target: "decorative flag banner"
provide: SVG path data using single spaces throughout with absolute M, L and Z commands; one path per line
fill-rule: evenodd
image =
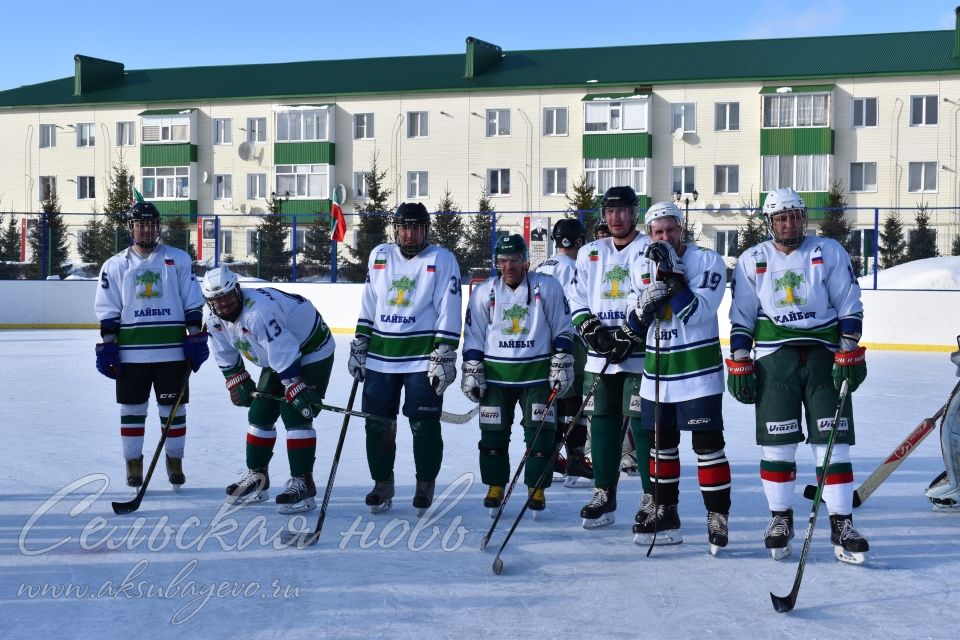
M 344 215 L 338 199 L 339 194 L 335 193 L 331 203 L 331 239 L 337 242 L 342 242 L 345 240 L 346 228 L 346 223 Z

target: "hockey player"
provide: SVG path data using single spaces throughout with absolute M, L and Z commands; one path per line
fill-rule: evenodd
M 594 236 L 595 240 L 599 240 L 610 236 L 610 232 L 608 227 L 605 221 L 601 217 L 594 226 Z
M 573 418 L 580 412 L 583 397 L 578 393 L 572 393 L 558 400 L 558 438 L 567 433 L 565 445 L 567 456 L 563 463 L 559 458 L 557 464 L 563 466 L 564 486 L 571 488 L 577 486 L 591 486 L 593 475 L 592 464 L 585 453 L 587 434 L 587 417 L 581 413 L 578 424 L 572 425 Z M 576 255 L 585 242 L 585 228 L 577 218 L 563 218 L 554 224 L 552 235 L 555 245 L 555 254 L 536 267 L 535 272 L 551 276 L 559 281 L 568 299 L 576 282 Z M 578 336 L 573 341 L 574 369 L 574 389 L 580 390 L 583 385 L 583 375 L 586 358 L 585 345 Z
M 270 482 L 268 467 L 276 440 L 276 420 L 281 418 L 287 430 L 287 454 L 291 477 L 275 500 L 279 512 L 285 514 L 305 512 L 315 508 L 316 489 L 312 473 L 316 449 L 316 435 L 312 422 L 324 397 L 331 373 L 335 345 L 327 325 L 312 303 L 300 296 L 268 287 L 244 291 L 240 289 L 237 276 L 224 265 L 208 271 L 202 279 L 201 288 L 207 303 L 204 319 L 211 335 L 214 357 L 222 372 L 234 405 L 249 407 L 246 443 L 246 471 L 239 480 L 226 487 L 227 502 L 244 504 L 266 500 Z M 245 368 L 244 358 L 262 369 L 256 385 Z
M 106 261 L 101 269 L 95 300 L 95 312 L 100 324 L 102 342 L 96 345 L 96 367 L 99 372 L 116 381 L 116 399 L 120 407 L 120 430 L 126 467 L 126 483 L 133 488 L 143 484 L 143 443 L 150 391 L 155 392 L 161 423 L 166 425 L 189 366 L 195 373 L 209 355 L 206 333 L 201 330 L 203 299 L 193 271 L 191 258 L 185 251 L 161 243 L 161 214 L 151 202 L 136 202 L 126 214 L 133 244 Z M 189 389 L 185 388 L 182 400 L 170 424 L 165 442 L 166 468 L 170 484 L 177 490 L 186 481 L 181 461 L 184 455 L 186 428 L 186 406 L 189 400 Z
M 443 457 L 443 443 L 439 419 L 442 409 L 443 392 L 456 378 L 456 353 L 461 331 L 461 292 L 460 271 L 452 252 L 427 243 L 430 216 L 422 203 L 401 203 L 393 215 L 395 243 L 381 243 L 370 254 L 359 319 L 348 365 L 350 375 L 363 382 L 363 412 L 395 419 L 400 409 L 400 392 L 404 391 L 403 414 L 410 420 L 416 476 L 413 506 L 421 513 L 431 506 L 437 477 Z M 366 503 L 374 514 L 390 509 L 394 494 L 394 466 L 396 446 L 396 422 L 387 426 L 381 421 L 366 420 L 366 453 L 374 487 L 366 496 Z
M 525 442 L 530 452 L 524 472 L 530 510 L 542 511 L 546 504 L 544 490 L 551 485 L 552 469 L 541 488 L 534 486 L 551 459 L 556 443 L 556 403 L 546 406 L 552 387 L 557 386 L 557 398 L 573 392 L 574 366 L 572 331 L 568 304 L 558 280 L 538 273 L 530 273 L 526 246 L 521 235 L 514 234 L 497 240 L 494 253 L 499 275 L 474 288 L 469 300 L 464 337 L 461 389 L 469 399 L 480 404 L 479 462 L 482 482 L 489 486 L 483 505 L 492 510 L 500 507 L 510 472 L 508 449 L 515 408 L 520 403 Z M 534 435 L 542 421 L 543 427 L 534 441 Z
M 801 424 L 801 405 L 806 418 L 807 434 L 820 473 L 826 473 L 823 497 L 830 516 L 831 537 L 838 560 L 860 562 L 870 545 L 854 527 L 852 522 L 853 482 L 850 448 L 855 439 L 852 399 L 847 399 L 828 468 L 821 469 L 842 380 L 847 379 L 851 394 L 866 379 L 865 348 L 858 345 L 862 330 L 862 308 L 860 290 L 845 249 L 834 239 L 806 236 L 806 205 L 795 189 L 772 189 L 764 202 L 763 213 L 772 238 L 746 250 L 737 261 L 732 284 L 730 357 L 727 361 L 729 391 L 738 401 L 756 405 L 756 432 L 761 451 L 761 479 L 772 517 L 764 535 L 765 546 L 777 560 L 790 554 L 789 542 L 794 537 L 793 510 L 797 444 L 804 440 Z
M 707 529 L 712 554 L 727 545 L 731 486 L 730 466 L 725 456 L 722 411 L 724 384 L 717 311 L 723 297 L 726 268 L 718 253 L 683 242 L 684 215 L 673 202 L 657 202 L 645 214 L 646 231 L 652 243 L 648 246 L 645 259 L 638 262 L 632 273 L 644 288 L 638 307 L 629 313 L 624 333 L 637 337 L 639 349 L 646 343 L 645 370 L 641 385 L 640 426 L 647 431 L 652 450 L 649 470 L 655 484 L 656 509 L 649 512 L 633 528 L 636 543 L 648 546 L 654 537 L 657 544 L 677 544 L 682 542 L 678 510 L 680 469 L 679 447 L 681 431 L 692 431 L 692 447 L 697 458 L 697 472 L 703 501 L 707 511 Z M 655 422 L 657 403 L 660 407 L 659 423 Z
M 941 426 L 941 444 L 945 467 L 945 471 L 933 481 L 926 491 L 926 495 L 937 510 L 960 510 L 960 393 L 956 393 L 949 398 L 946 411 Z M 960 350 L 951 353 L 951 361 L 957 368 L 957 376 L 960 377 Z
M 590 436 L 595 488 L 593 498 L 581 511 L 584 529 L 613 524 L 616 508 L 616 487 L 620 471 L 622 434 L 625 416 L 639 417 L 639 400 L 638 389 L 643 368 L 644 350 L 634 350 L 635 344 L 618 330 L 626 319 L 627 312 L 636 307 L 637 295 L 631 273 L 649 243 L 649 238 L 636 230 L 639 200 L 631 186 L 619 186 L 608 189 L 603 198 L 602 216 L 612 236 L 589 243 L 577 253 L 577 284 L 571 295 L 574 325 L 588 346 L 584 393 L 592 387 L 595 379 L 606 363 L 610 363 L 601 377 L 586 411 L 591 415 Z M 642 442 L 638 442 L 642 472 L 646 475 L 648 449 L 645 432 L 641 432 Z M 649 476 L 643 478 L 645 497 L 651 488 Z

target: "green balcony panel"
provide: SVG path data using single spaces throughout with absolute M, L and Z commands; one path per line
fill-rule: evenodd
M 602 158 L 652 158 L 652 135 L 648 133 L 623 133 L 621 134 L 584 134 L 583 139 L 583 158 L 587 159 Z
M 648 195 L 638 195 L 639 204 L 638 205 L 638 211 L 642 212 L 646 212 L 652 204 L 652 197 Z
M 828 204 L 829 192 L 800 192 L 799 194 L 803 199 L 808 209 L 808 220 L 822 220 L 825 214 L 825 208 Z M 761 192 L 758 207 L 762 208 L 768 192 Z
M 298 225 L 308 224 L 312 224 L 319 216 L 328 221 L 331 208 L 331 199 L 293 199 L 282 202 L 281 209 L 285 223 L 292 223 L 294 215 Z
M 274 164 L 335 164 L 335 144 L 331 142 L 284 142 L 274 144 Z
M 824 127 L 822 128 L 767 128 L 761 129 L 761 156 L 798 155 L 832 155 L 834 151 L 834 129 Z
M 176 216 L 189 216 L 189 222 L 196 222 L 198 210 L 198 200 L 151 200 L 163 217 L 168 218 Z
M 153 144 L 145 143 L 141 145 L 140 162 L 141 167 L 187 166 L 192 162 L 197 162 L 198 153 L 197 146 L 189 143 L 175 144 Z

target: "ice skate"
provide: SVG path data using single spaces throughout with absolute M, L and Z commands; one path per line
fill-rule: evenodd
M 311 472 L 298 476 L 293 476 L 286 482 L 284 491 L 277 496 L 275 501 L 278 506 L 278 512 L 282 514 L 290 514 L 307 512 L 316 508 L 315 500 L 316 489 Z
M 139 488 L 143 483 L 143 458 L 142 454 L 139 458 L 126 460 L 126 483 L 128 487 Z
M 417 509 L 418 516 L 422 516 L 432 504 L 435 488 L 435 481 L 421 481 L 417 480 L 415 492 L 412 502 L 413 506 Z
M 566 475 L 564 476 L 563 485 L 567 488 L 588 488 L 593 486 L 593 482 L 594 474 L 591 460 L 585 454 L 576 454 L 569 457 L 566 466 Z
M 936 511 L 951 511 L 960 509 L 960 488 L 952 486 L 945 472 L 935 480 L 925 492 L 925 494 L 933 506 Z
M 534 520 L 536 519 L 538 514 L 545 509 L 546 503 L 544 489 L 529 487 L 528 490 L 528 507 L 533 513 Z
M 772 516 L 764 535 L 765 548 L 769 549 L 774 560 L 782 560 L 789 556 L 791 552 L 790 541 L 794 538 L 793 515 L 793 509 L 788 509 L 784 511 L 771 511 Z
M 489 511 L 491 519 L 495 516 L 502 503 L 504 495 L 504 487 L 500 485 L 490 485 L 488 488 L 487 493 L 484 499 L 483 504 Z
M 635 515 L 635 524 L 643 524 L 647 519 L 653 515 L 654 511 L 654 500 L 653 495 L 645 493 L 641 498 L 638 511 Z
M 639 545 L 648 546 L 652 543 L 658 546 L 667 546 L 681 544 L 683 540 L 680 531 L 681 524 L 676 505 L 659 505 L 653 515 L 643 522 L 633 526 L 634 542 Z M 654 540 L 654 533 L 658 534 Z
M 392 505 L 392 499 L 395 494 L 394 476 L 391 472 L 389 479 L 381 481 L 376 481 L 373 489 L 365 496 L 365 502 L 370 508 L 370 513 L 375 514 L 382 513 L 390 509 Z
M 862 564 L 865 559 L 865 554 L 869 549 L 869 542 L 853 527 L 852 515 L 844 515 L 830 514 L 831 532 L 831 541 L 834 546 L 835 557 L 842 562 L 853 564 Z
M 581 525 L 586 529 L 593 529 L 610 525 L 615 522 L 616 500 L 616 485 L 608 488 L 596 487 L 591 501 L 581 509 L 580 515 L 583 520 Z
M 245 505 L 265 501 L 269 496 L 268 491 L 270 484 L 268 468 L 264 467 L 256 469 L 248 469 L 242 472 L 239 481 L 226 486 L 226 503 Z
M 712 556 L 716 557 L 721 549 L 727 546 L 729 540 L 728 527 L 728 514 L 710 511 L 707 515 L 707 520 L 708 538 L 710 545 L 710 552 Z
M 169 481 L 174 491 L 177 493 L 185 482 L 185 475 L 182 468 L 182 458 L 172 458 L 168 455 L 166 458 L 166 469 Z

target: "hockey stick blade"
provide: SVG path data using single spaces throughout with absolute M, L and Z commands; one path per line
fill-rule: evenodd
M 498 556 L 495 559 L 492 566 L 493 572 L 497 575 L 501 575 L 503 568 L 503 562 L 498 554 Z
M 797 594 L 794 592 L 785 597 L 775 595 L 771 592 L 770 594 L 773 606 L 776 612 L 783 613 L 792 611 L 796 603 L 796 598 Z
M 287 547 L 291 547 L 295 546 L 300 549 L 315 545 L 318 541 L 321 533 L 317 531 L 300 531 L 284 530 L 280 535 L 280 540 L 283 545 Z

